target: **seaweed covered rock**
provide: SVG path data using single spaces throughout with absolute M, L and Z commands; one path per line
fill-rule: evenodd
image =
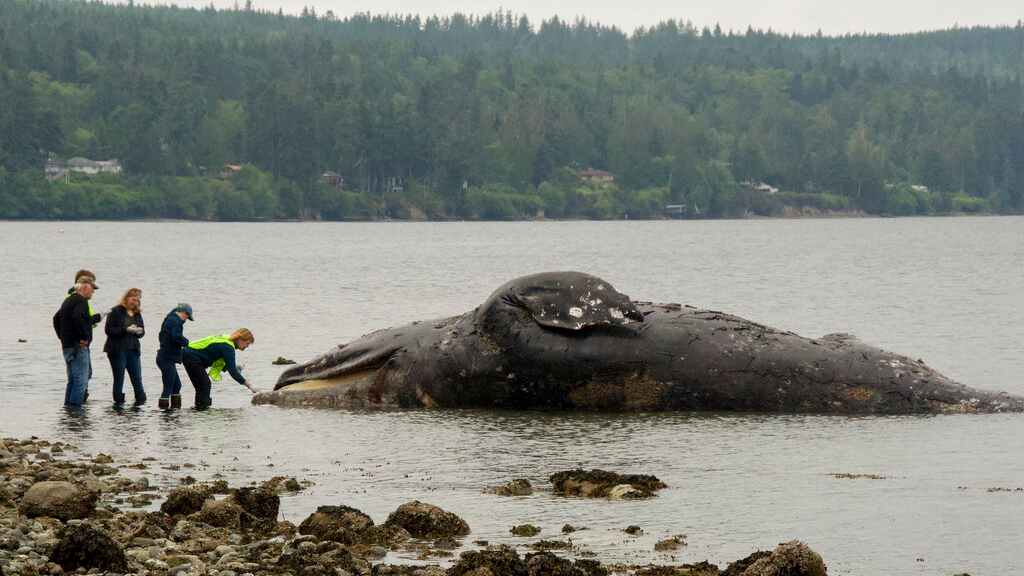
M 362 541 L 368 530 L 374 526 L 373 520 L 367 515 L 357 509 L 346 506 L 320 506 L 299 525 L 299 533 L 313 535 L 322 540 L 329 540 L 345 544 L 354 544 Z
M 531 483 L 526 479 L 515 479 L 502 486 L 496 487 L 490 487 L 485 490 L 486 493 L 507 496 L 524 496 L 533 494 L 533 489 Z
M 585 572 L 574 565 L 572 561 L 557 556 L 550 552 L 540 552 L 526 555 L 525 563 L 530 576 L 587 576 Z
M 526 563 L 519 557 L 514 548 L 506 546 L 500 546 L 482 551 L 469 551 L 462 553 L 458 562 L 447 571 L 448 576 L 531 576 Z
M 797 540 L 792 541 L 781 544 L 771 552 L 756 552 L 744 559 L 730 564 L 726 571 L 722 572 L 723 576 L 823 576 L 827 575 L 827 569 L 820 555 L 815 552 L 804 542 Z
M 204 502 L 208 499 L 212 498 L 213 491 L 210 487 L 204 486 L 196 486 L 192 487 L 179 487 L 172 490 L 161 505 L 160 511 L 173 517 L 192 514 L 202 509 Z
M 228 499 L 219 501 L 212 498 L 204 501 L 200 510 L 189 517 L 195 520 L 201 522 L 217 527 L 238 529 L 242 527 L 243 517 L 246 513 L 240 506 Z
M 89 517 L 95 509 L 98 495 L 74 484 L 62 481 L 45 481 L 32 484 L 25 493 L 22 499 L 20 509 L 21 513 L 30 518 L 42 516 L 48 516 L 65 521 L 73 519 L 83 519 Z
M 271 520 L 277 520 L 280 504 L 280 498 L 274 490 L 268 487 L 244 487 L 234 490 L 232 497 L 233 501 L 249 514 L 258 519 Z
M 59 535 L 59 539 L 49 559 L 69 572 L 82 568 L 87 570 L 95 568 L 102 571 L 126 573 L 131 571 L 125 552 L 109 535 L 85 524 L 67 526 Z
M 433 505 L 417 501 L 413 501 L 402 505 L 388 516 L 385 526 L 397 526 L 404 529 L 415 538 L 443 538 L 468 535 L 470 531 L 468 524 L 458 516 Z
M 365 573 L 371 569 L 368 561 L 355 557 L 341 545 L 335 542 L 323 542 L 315 546 L 303 545 L 297 550 L 281 555 L 276 564 L 277 569 L 283 573 L 300 574 L 304 576 L 337 576 L 346 572 L 350 574 Z
M 557 472 L 550 477 L 554 494 L 562 496 L 577 496 L 593 498 L 626 499 L 643 499 L 655 496 L 654 492 L 668 486 L 654 476 L 637 474 L 625 475 L 597 469 L 587 471 L 577 469 L 570 471 Z

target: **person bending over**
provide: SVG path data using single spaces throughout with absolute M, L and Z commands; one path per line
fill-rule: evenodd
M 255 392 L 255 388 L 239 371 L 235 361 L 235 352 L 244 350 L 254 342 L 254 335 L 247 328 L 241 328 L 229 335 L 224 334 L 214 335 L 189 343 L 182 356 L 182 363 L 195 389 L 195 407 L 201 409 L 212 406 L 211 389 L 212 381 L 221 381 L 221 371 L 225 370 L 240 384 Z

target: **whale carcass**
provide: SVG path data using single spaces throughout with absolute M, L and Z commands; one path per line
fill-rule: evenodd
M 462 315 L 375 331 L 309 361 L 290 367 L 281 375 L 273 391 L 254 396 L 255 404 L 358 408 L 381 407 L 465 407 L 613 411 L 695 410 L 851 414 L 891 414 L 1024 411 L 1024 398 L 1004 393 L 972 389 L 953 381 L 918 361 L 876 348 L 846 334 L 831 334 L 814 340 L 725 313 L 674 304 L 635 303 L 600 278 L 580 272 L 544 272 L 515 279 L 498 288 L 482 305 Z

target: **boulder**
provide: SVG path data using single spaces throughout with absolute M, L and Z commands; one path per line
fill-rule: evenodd
M 402 528 L 415 538 L 443 538 L 468 535 L 470 531 L 468 524 L 458 516 L 433 505 L 417 501 L 413 501 L 402 505 L 388 516 L 385 526 L 397 526 Z
M 373 520 L 367 515 L 356 509 L 346 506 L 319 506 L 316 511 L 304 520 L 299 527 L 299 533 L 313 535 L 322 540 L 330 540 L 345 544 L 353 544 L 363 541 L 368 530 L 374 526 Z
M 69 482 L 59 481 L 44 481 L 33 484 L 25 493 L 22 499 L 20 509 L 21 513 L 30 518 L 42 516 L 48 516 L 65 521 L 73 519 L 83 519 L 88 517 L 94 512 L 98 496 L 94 493 Z
M 514 548 L 505 545 L 481 551 L 469 551 L 462 553 L 458 562 L 447 571 L 448 576 L 531 576 L 527 564 L 519 557 Z
M 485 492 L 504 496 L 524 496 L 533 494 L 533 489 L 531 483 L 525 479 L 515 479 L 502 486 L 486 488 Z
M 240 528 L 242 524 L 242 518 L 245 512 L 240 506 L 228 499 L 219 501 L 211 498 L 205 501 L 199 511 L 190 516 L 190 518 L 213 526 L 225 528 Z
M 101 571 L 125 573 L 132 571 L 124 551 L 112 538 L 103 532 L 85 524 L 66 526 L 59 535 L 59 540 L 50 556 L 51 561 L 61 566 L 65 572 L 71 572 L 81 568 L 88 570 L 95 568 Z
M 164 502 L 161 504 L 160 511 L 173 517 L 192 514 L 202 509 L 204 503 L 207 499 L 212 498 L 212 492 L 211 488 L 204 486 L 198 486 L 194 487 L 179 487 L 174 489 L 169 492 Z
M 530 576 L 586 576 L 585 572 L 574 565 L 572 561 L 557 556 L 550 552 L 540 552 L 526 555 L 525 563 Z
M 655 496 L 654 492 L 668 486 L 654 476 L 634 474 L 630 475 L 623 475 L 612 472 L 595 469 L 589 471 L 577 470 L 559 472 L 552 475 L 550 479 L 553 486 L 553 494 L 563 496 L 578 496 L 594 498 L 627 499 L 643 499 Z
M 797 540 L 793 540 L 780 545 L 770 553 L 758 552 L 748 558 L 732 564 L 723 574 L 746 576 L 826 576 L 827 569 L 820 555 L 815 552 L 804 542 Z M 742 571 L 734 571 L 734 565 L 741 563 L 747 564 Z
M 265 487 L 245 487 L 234 490 L 231 499 L 246 512 L 259 519 L 276 520 L 279 512 L 280 498 L 273 489 Z

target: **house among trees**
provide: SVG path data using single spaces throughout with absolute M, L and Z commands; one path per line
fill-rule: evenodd
M 769 195 L 779 192 L 779 189 L 764 182 L 744 181 L 739 184 L 745 188 L 763 192 Z
M 340 173 L 332 171 L 328 171 L 323 174 L 323 176 L 327 181 L 327 182 L 330 187 L 345 188 L 345 181 L 344 177 Z
M 590 181 L 609 183 L 614 181 L 614 174 L 610 172 L 599 170 L 589 167 L 589 168 L 580 172 L 581 181 L 588 182 L 592 182 Z
M 47 160 L 45 167 L 45 171 L 46 179 L 51 182 L 60 179 L 65 182 L 69 182 L 69 171 L 81 172 L 89 174 L 106 173 L 120 173 L 122 168 L 117 159 L 96 161 L 81 157 L 73 157 L 65 162 L 51 159 Z
M 231 178 L 235 173 L 242 170 L 242 165 L 235 165 L 225 164 L 222 168 L 218 176 L 220 180 L 227 180 Z

